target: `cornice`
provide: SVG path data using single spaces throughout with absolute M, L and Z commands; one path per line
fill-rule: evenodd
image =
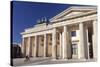
M 50 23 L 55 23 L 67 20 L 76 19 L 74 18 L 82 17 L 94 14 L 97 14 L 97 11 L 93 10 L 95 11 L 92 11 L 81 14 L 70 16 L 66 18 L 54 20 Z
M 87 11 L 96 10 L 98 9 L 94 6 L 90 7 L 91 6 L 74 6 L 70 7 L 58 14 L 49 20 L 49 21 L 53 22 L 52 21 L 60 17 L 65 15 L 66 13 L 66 15 L 73 11 Z

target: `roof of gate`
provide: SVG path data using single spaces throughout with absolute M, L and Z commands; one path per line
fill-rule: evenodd
M 88 13 L 86 12 L 97 10 L 97 7 L 95 6 L 74 6 L 70 7 L 58 14 L 49 20 L 50 22 L 54 21 L 58 19 L 67 18 L 68 17 L 69 19 L 70 16 L 74 16 L 79 14 Z

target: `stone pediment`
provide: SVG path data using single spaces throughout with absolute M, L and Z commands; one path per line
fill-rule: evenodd
M 59 19 L 68 18 L 72 16 L 79 15 L 77 14 L 82 14 L 86 13 L 90 11 L 97 10 L 97 8 L 93 6 L 91 7 L 79 6 L 75 6 L 73 7 L 74 6 L 70 7 L 60 13 L 49 20 L 51 22 Z

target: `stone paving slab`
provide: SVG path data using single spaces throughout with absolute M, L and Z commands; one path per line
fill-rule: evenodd
M 52 64 L 56 64 L 69 63 L 74 63 L 87 62 L 93 62 L 97 60 L 93 59 L 86 59 L 88 60 L 84 59 L 79 60 L 75 59 L 67 59 L 69 60 L 65 59 L 60 59 L 56 60 L 58 59 L 45 58 L 30 58 L 30 61 L 28 62 L 24 62 L 24 60 L 25 58 L 21 59 L 14 59 L 14 66 L 28 66 L 37 65 L 41 65 Z
M 25 62 L 25 58 L 16 58 L 18 59 L 13 59 L 13 66 L 21 66 L 33 63 L 41 62 L 45 60 L 49 59 L 51 58 L 30 58 L 30 61 Z
M 52 64 L 57 64 L 70 63 L 75 63 L 88 62 L 95 62 L 97 60 L 91 59 L 87 59 L 89 60 L 84 59 L 78 60 L 76 59 L 72 60 L 74 59 L 66 60 L 51 60 L 53 59 L 42 62 L 29 64 L 30 65 L 39 65 Z

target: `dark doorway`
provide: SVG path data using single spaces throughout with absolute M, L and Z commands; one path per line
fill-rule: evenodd
M 88 30 L 88 40 L 90 44 L 89 45 L 89 58 L 93 58 L 93 48 L 92 39 L 93 31 L 92 27 L 89 27 Z

